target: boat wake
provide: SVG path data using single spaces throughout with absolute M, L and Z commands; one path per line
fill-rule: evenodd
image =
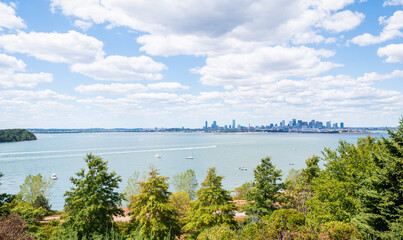
M 128 154 L 133 153 L 159 152 L 170 151 L 181 151 L 188 150 L 203 149 L 207 149 L 216 148 L 216 145 L 211 145 L 209 146 L 199 146 L 187 147 L 173 148 L 151 149 L 134 150 L 126 151 L 103 152 L 98 152 L 94 151 L 93 153 L 101 156 L 106 155 Z M 79 154 L 75 154 L 53 155 L 43 155 L 35 156 L 13 157 L 0 157 L 0 161 L 9 160 L 15 160 L 34 159 L 55 158 L 73 157 L 82 156 L 82 158 L 85 153 L 81 153 Z M 45 151 L 41 151 L 43 152 L 32 152 L 31 154 L 45 153 Z M 49 153 L 55 152 L 57 151 L 46 151 Z M 25 154 L 29 154 L 26 151 Z M 74 151 L 78 151 L 76 150 L 71 150 Z M 83 151 L 85 150 L 80 150 Z

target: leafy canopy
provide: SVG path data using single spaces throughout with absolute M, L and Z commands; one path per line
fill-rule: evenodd
M 196 195 L 196 190 L 198 186 L 195 171 L 191 169 L 186 170 L 188 171 L 182 172 L 181 172 L 173 176 L 173 178 L 172 183 L 177 193 L 178 192 L 186 192 L 188 193 L 191 200 L 194 200 Z
M 65 229 L 69 229 L 75 231 L 79 239 L 97 233 L 102 234 L 112 229 L 113 216 L 122 214 L 123 212 L 119 207 L 123 199 L 123 195 L 117 192 L 121 178 L 114 172 L 108 173 L 107 161 L 103 161 L 101 157 L 88 153 L 84 159 L 87 164 L 88 170 L 83 169 L 76 174 L 77 178 L 71 177 L 70 180 L 74 186 L 64 194 L 66 203 L 65 208 L 66 214 L 62 225 Z
M 54 180 L 53 182 L 50 178 L 46 179 L 40 174 L 34 176 L 30 174 L 25 178 L 25 179 L 24 183 L 20 186 L 20 193 L 22 197 L 23 200 L 31 204 L 35 204 L 33 203 L 38 199 L 42 200 L 44 197 L 45 199 L 49 196 L 50 192 L 54 185 Z
M 281 175 L 281 170 L 275 168 L 271 161 L 270 156 L 265 158 L 261 159 L 261 164 L 257 166 L 254 172 L 254 180 L 252 189 L 247 193 L 247 200 L 250 201 L 246 207 L 247 215 L 254 215 L 260 217 L 271 214 L 277 207 L 274 205 L 282 199 L 279 192 L 282 188 L 284 186 L 280 183 L 282 174 Z
M 360 201 L 362 213 L 358 215 L 354 222 L 357 227 L 366 235 L 378 239 L 400 239 L 403 235 L 403 120 L 402 118 L 396 131 L 388 131 L 389 135 L 389 139 L 381 138 L 379 150 L 374 153 L 374 166 L 371 170 L 369 176 L 362 181 L 361 187 L 358 193 L 358 197 Z
M 145 239 L 153 239 L 160 240 L 164 239 L 168 236 L 173 239 L 180 234 L 180 229 L 178 219 L 178 214 L 169 202 L 170 192 L 168 192 L 168 182 L 167 184 L 168 177 L 160 176 L 157 169 L 151 168 L 147 181 L 143 181 L 139 183 L 140 187 L 139 194 L 133 196 L 131 206 L 132 222 L 137 225 L 138 225 L 141 237 Z
M 205 229 L 218 225 L 225 224 L 231 227 L 235 226 L 234 213 L 235 207 L 234 203 L 230 202 L 232 200 L 229 192 L 222 188 L 222 182 L 223 176 L 217 176 L 215 168 L 209 168 L 205 181 L 201 184 L 202 186 L 197 192 L 197 200 L 191 204 L 191 208 L 189 211 L 187 219 L 187 223 L 184 227 L 184 230 L 192 233 L 192 235 L 196 235 Z

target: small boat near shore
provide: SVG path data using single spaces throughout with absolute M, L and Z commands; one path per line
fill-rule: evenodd
M 191 155 L 189 155 L 184 159 L 193 159 L 195 158 Z
M 161 158 L 162 156 L 158 153 L 153 156 L 156 158 Z
M 249 169 L 245 167 L 239 167 L 239 170 L 243 171 L 247 171 Z
M 54 173 L 53 173 L 50 178 L 53 180 L 57 180 L 57 175 Z

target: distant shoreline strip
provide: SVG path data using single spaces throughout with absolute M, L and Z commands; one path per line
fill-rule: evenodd
M 109 152 L 104 152 L 96 153 L 95 151 L 95 154 L 102 155 L 125 154 L 134 153 L 157 152 L 176 151 L 190 150 L 203 149 L 207 149 L 216 148 L 216 145 L 212 145 L 208 146 L 187 147 L 177 148 L 170 148 L 154 149 L 134 150 L 129 151 Z M 82 156 L 86 153 L 79 153 L 81 154 L 60 155 L 35 156 L 17 157 L 4 158 L 0 158 L 0 161 L 5 160 L 14 160 L 33 159 L 54 158 L 71 157 Z M 51 152 L 56 152 L 54 151 L 48 151 Z

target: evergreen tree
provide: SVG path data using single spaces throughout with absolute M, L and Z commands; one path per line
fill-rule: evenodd
M 71 177 L 70 180 L 74 186 L 63 195 L 66 197 L 64 222 L 62 224 L 63 228 L 68 232 L 72 231 L 76 233 L 78 239 L 88 238 L 94 234 L 103 234 L 112 229 L 113 225 L 113 217 L 124 213 L 119 207 L 123 199 L 123 195 L 115 191 L 119 187 L 118 184 L 122 179 L 114 172 L 108 173 L 107 162 L 102 160 L 102 158 L 88 153 L 85 159 L 88 169 L 87 173 L 84 168 L 76 174 L 77 178 Z
M 275 168 L 271 161 L 270 156 L 265 158 L 261 159 L 261 164 L 257 166 L 254 172 L 254 180 L 252 189 L 248 193 L 246 199 L 250 201 L 246 207 L 247 214 L 250 216 L 258 216 L 259 218 L 266 215 L 270 215 L 273 211 L 277 209 L 275 203 L 280 201 L 282 197 L 279 192 L 282 188 L 282 184 L 280 183 L 282 174 L 281 175 L 281 170 Z
M 173 239 L 180 234 L 180 230 L 179 223 L 177 218 L 178 214 L 169 202 L 170 192 L 168 192 L 168 182 L 167 184 L 168 177 L 160 176 L 158 170 L 152 168 L 150 172 L 147 181 L 140 182 L 140 189 L 139 194 L 133 196 L 131 206 L 132 222 L 137 225 L 138 225 L 140 233 L 140 238 L 158 240 L 166 239 L 166 237 Z
M 397 239 L 401 239 L 403 232 L 403 154 L 403 118 L 399 126 L 396 131 L 387 130 L 390 136 L 389 139 L 383 138 L 380 140 L 381 145 L 380 150 L 374 154 L 374 159 L 375 167 L 370 171 L 370 175 L 362 182 L 362 186 L 359 192 L 362 214 L 359 215 L 354 223 L 364 234 L 373 238 L 382 239 L 393 239 L 393 237 L 401 235 Z
M 234 215 L 235 207 L 234 203 L 230 202 L 232 200 L 229 192 L 222 188 L 222 182 L 223 176 L 217 176 L 215 168 L 209 168 L 205 181 L 201 184 L 202 186 L 197 192 L 197 200 L 191 204 L 191 208 L 188 213 L 187 224 L 184 226 L 184 230 L 191 233 L 190 237 L 195 237 L 203 230 L 217 225 L 226 224 L 232 227 L 235 225 Z

